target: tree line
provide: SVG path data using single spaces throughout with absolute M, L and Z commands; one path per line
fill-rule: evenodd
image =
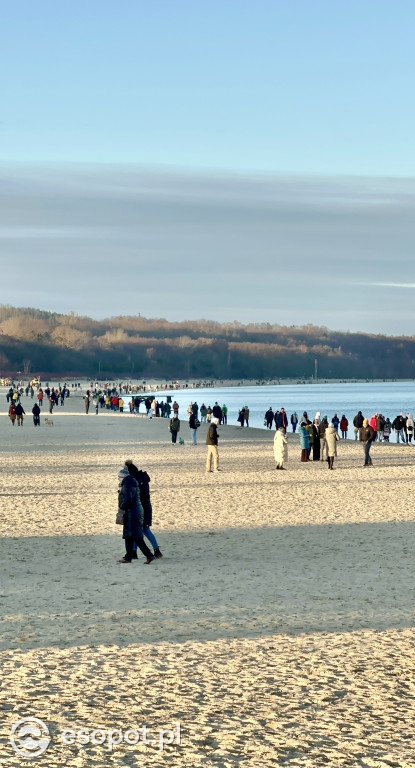
M 172 322 L 162 319 L 148 319 L 141 316 L 120 316 L 99 320 L 71 313 L 61 314 L 30 308 L 17 308 L 0 305 L 0 375 L 30 374 L 99 377 L 127 376 L 133 378 L 158 378 L 167 380 L 189 378 L 254 379 L 258 380 L 292 378 L 309 379 L 314 377 L 316 360 L 319 379 L 349 378 L 415 378 L 415 338 L 332 331 L 325 327 L 307 326 L 285 326 L 267 323 L 253 324 L 223 323 L 207 320 Z

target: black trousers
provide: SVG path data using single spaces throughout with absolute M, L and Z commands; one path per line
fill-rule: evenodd
M 133 545 L 136 541 L 137 546 L 145 557 L 148 558 L 153 556 L 153 552 L 149 548 L 144 541 L 143 537 L 125 537 L 126 559 L 131 561 L 133 553 Z

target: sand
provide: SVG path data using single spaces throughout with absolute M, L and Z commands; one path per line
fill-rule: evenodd
M 46 752 L 29 763 L 50 766 L 301 766 L 414 766 L 414 593 L 415 587 L 413 490 L 415 474 L 415 448 L 399 445 L 375 445 L 372 450 L 374 466 L 364 470 L 361 446 L 350 441 L 341 441 L 333 473 L 324 462 L 301 464 L 298 438 L 290 435 L 288 471 L 275 472 L 271 432 L 230 426 L 220 428 L 220 474 L 205 475 L 205 425 L 198 432 L 199 446 L 192 447 L 187 422 L 181 421 L 185 446 L 171 445 L 167 420 L 102 412 L 85 416 L 81 398 L 72 398 L 53 415 L 53 427 L 34 428 L 28 416 L 22 428 L 12 427 L 6 415 L 0 415 L 2 478 L 0 497 L 1 613 L 0 649 L 2 662 L 0 756 L 6 766 L 22 766 L 22 757 L 9 745 L 10 728 L 20 718 L 36 716 L 48 725 L 51 741 Z M 115 525 L 117 473 L 125 458 L 132 458 L 150 473 L 154 515 L 153 528 L 165 557 L 147 567 L 141 559 L 127 566 L 116 561 L 124 553 L 120 527 Z M 62 743 L 64 729 L 135 729 L 144 724 L 149 728 L 152 743 L 129 745 Z M 176 729 L 179 721 L 181 739 L 159 751 L 158 729 Z

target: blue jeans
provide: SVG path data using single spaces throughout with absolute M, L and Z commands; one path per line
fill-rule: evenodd
M 155 536 L 151 531 L 149 526 L 144 526 L 143 531 L 143 536 L 144 536 L 148 539 L 154 550 L 158 548 L 158 544 Z M 135 542 L 133 546 L 134 551 L 138 550 L 137 549 L 137 545 Z
M 370 464 L 370 449 L 372 444 L 372 440 L 368 440 L 364 445 L 364 450 L 365 460 L 364 462 L 365 466 Z
M 401 438 L 403 443 L 404 441 L 403 430 L 396 430 L 396 440 L 398 444 L 400 441 Z
M 193 444 L 195 445 L 197 444 L 196 435 L 196 429 L 191 429 L 191 433 L 192 439 Z

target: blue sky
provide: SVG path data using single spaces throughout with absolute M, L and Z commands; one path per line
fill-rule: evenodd
M 9 5 L 2 21 L 0 145 L 1 178 L 0 251 L 3 261 L 12 252 L 28 275 L 35 256 L 47 271 L 51 251 L 76 264 L 81 250 L 83 263 L 97 268 L 104 227 L 129 228 L 117 244 L 106 243 L 106 258 L 120 259 L 131 276 L 137 273 L 136 295 L 129 301 L 115 292 L 111 301 L 103 276 L 96 281 L 94 301 L 77 285 L 64 299 L 34 279 L 21 282 L 21 293 L 3 284 L 0 302 L 104 316 L 133 311 L 175 319 L 198 317 L 294 323 L 312 322 L 332 327 L 412 334 L 414 317 L 408 299 L 413 295 L 415 227 L 412 221 L 415 173 L 413 92 L 415 3 L 401 0 L 255 0 L 131 2 L 23 2 Z M 225 276 L 214 300 L 206 290 L 196 301 L 181 278 L 179 305 L 171 306 L 168 281 L 161 281 L 150 302 L 140 279 L 150 259 L 167 275 L 181 274 L 192 261 L 197 285 L 219 253 Z M 296 294 L 264 302 L 255 280 L 240 285 L 231 278 L 256 266 L 259 286 L 264 273 L 274 283 L 294 254 L 298 261 Z M 309 289 L 317 282 L 335 293 L 339 306 L 309 300 Z M 364 297 L 352 272 L 345 284 L 347 258 L 353 267 L 358 252 L 364 273 Z M 188 231 L 186 243 L 171 220 L 166 226 L 164 203 Z M 322 200 L 318 217 L 314 205 L 315 188 Z M 192 217 L 196 203 L 189 198 L 189 188 L 198 200 L 196 222 Z M 136 203 L 122 214 L 126 195 Z M 238 304 L 229 299 L 237 285 Z M 219 204 L 212 206 L 212 188 Z M 351 187 L 344 201 L 344 185 Z M 288 208 L 292 218 L 282 221 Z M 265 196 L 263 184 L 273 189 Z M 333 255 L 329 265 L 326 249 Z

